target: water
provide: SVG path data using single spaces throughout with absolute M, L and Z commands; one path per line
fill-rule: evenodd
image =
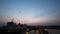
M 60 34 L 60 30 L 54 29 L 48 29 L 49 34 Z
M 25 33 L 28 34 L 39 34 L 39 30 L 32 30 L 28 32 Z
M 49 33 L 50 34 L 60 34 L 60 30 L 52 29 L 47 29 Z M 32 30 L 28 32 L 24 32 L 23 34 L 39 34 L 39 31 L 37 29 L 36 31 Z
M 33 30 L 28 32 L 30 33 L 28 34 L 35 34 L 35 31 Z

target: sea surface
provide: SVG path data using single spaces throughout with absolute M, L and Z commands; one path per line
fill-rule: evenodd
M 54 29 L 47 29 L 49 33 L 50 34 L 60 34 L 60 30 Z M 29 31 L 28 34 L 35 34 L 37 33 L 33 30 L 31 31 Z M 24 33 L 22 34 L 26 34 L 28 33 Z

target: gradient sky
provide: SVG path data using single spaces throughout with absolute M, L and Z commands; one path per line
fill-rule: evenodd
M 0 0 L 0 22 L 7 22 L 12 20 L 13 18 L 15 23 L 16 21 L 18 23 L 19 22 L 27 24 L 31 24 L 34 23 L 32 24 L 41 23 L 54 22 L 60 22 L 59 19 L 60 21 L 60 0 Z

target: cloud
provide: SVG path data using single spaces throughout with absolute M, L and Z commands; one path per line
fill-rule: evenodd
M 34 16 L 34 18 L 46 17 L 60 17 L 60 11 L 43 11 L 36 13 Z

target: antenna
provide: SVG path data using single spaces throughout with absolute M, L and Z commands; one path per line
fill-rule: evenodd
M 11 22 L 15 21 L 14 20 L 14 18 L 13 18 Z

